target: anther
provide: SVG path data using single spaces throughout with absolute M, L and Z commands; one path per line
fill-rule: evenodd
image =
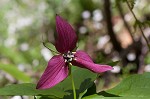
M 74 53 L 73 53 L 70 51 L 66 52 L 68 53 L 63 54 L 63 58 L 65 59 L 65 62 L 71 62 L 74 58 Z

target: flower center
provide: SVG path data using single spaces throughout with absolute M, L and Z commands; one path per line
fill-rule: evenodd
M 74 54 L 70 51 L 66 52 L 68 53 L 63 54 L 63 58 L 65 59 L 65 62 L 71 62 L 74 58 Z

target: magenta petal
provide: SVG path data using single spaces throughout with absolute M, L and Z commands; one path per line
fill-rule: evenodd
M 90 62 L 93 62 L 91 58 L 86 52 L 79 50 L 77 52 L 76 50 L 75 57 L 80 57 L 80 58 Z
M 77 51 L 77 53 L 75 55 L 75 59 L 72 63 L 73 65 L 81 67 L 81 68 L 85 68 L 91 70 L 93 72 L 97 73 L 101 73 L 106 71 L 114 69 L 110 66 L 106 65 L 102 65 L 93 63 L 93 62 L 89 56 L 88 54 L 83 51 Z
M 77 37 L 75 32 L 69 23 L 66 22 L 68 21 L 66 21 L 59 16 L 57 14 L 56 19 L 56 23 L 57 37 L 55 46 L 57 50 L 61 53 L 65 53 L 66 52 L 71 51 L 76 47 Z
M 68 65 L 67 67 L 62 56 L 61 55 L 57 55 L 57 56 L 52 57 L 48 63 L 48 65 L 40 79 L 38 83 L 36 88 L 39 89 L 45 89 L 50 88 L 54 86 L 63 80 L 68 76 Z

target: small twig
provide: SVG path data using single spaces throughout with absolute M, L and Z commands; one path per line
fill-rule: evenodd
M 144 38 L 149 49 L 150 51 L 150 46 L 148 41 L 143 31 L 141 26 L 139 25 L 138 25 L 143 37 L 144 37 Z M 129 8 L 129 9 L 131 12 L 136 21 L 139 21 L 134 13 L 131 8 L 129 4 L 128 0 L 126 0 L 127 5 Z
M 124 17 L 123 9 L 120 2 L 116 1 L 118 9 L 118 10 L 123 21 L 126 28 L 127 28 L 128 32 L 131 37 L 133 42 L 135 42 L 134 37 L 131 31 L 130 27 L 126 21 Z

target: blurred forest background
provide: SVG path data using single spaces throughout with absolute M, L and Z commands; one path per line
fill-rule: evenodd
M 57 13 L 69 22 L 74 28 L 78 36 L 78 48 L 86 51 L 92 58 L 96 63 L 103 64 L 109 64 L 113 66 L 114 70 L 102 74 L 100 78 L 96 83 L 98 87 L 98 91 L 103 89 L 112 87 L 119 83 L 121 80 L 129 75 L 133 74 L 146 72 L 150 72 L 150 57 L 149 48 L 143 36 L 144 35 L 149 43 L 150 37 L 150 0 L 128 0 L 128 2 L 125 0 L 0 0 L 0 87 L 2 87 L 11 84 L 16 84 L 20 83 L 31 82 L 36 84 L 39 78 L 47 65 L 47 61 L 53 56 L 53 53 L 43 46 L 42 42 L 47 42 L 54 43 L 56 30 L 55 27 L 55 14 Z M 17 96 L 11 97 L 0 96 L 0 99 L 29 99 L 26 96 L 22 97 Z M 50 45 L 49 48 L 53 49 L 53 46 Z M 136 16 L 134 18 L 133 12 Z M 143 34 L 141 33 L 141 29 L 143 32 Z

